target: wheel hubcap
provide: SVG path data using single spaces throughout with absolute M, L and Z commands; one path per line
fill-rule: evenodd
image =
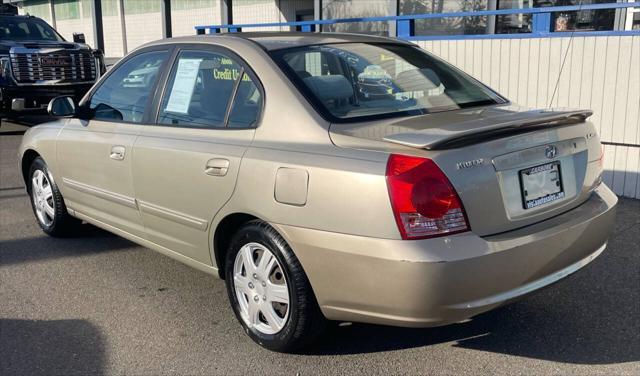
M 41 224 L 48 226 L 52 224 L 55 218 L 54 200 L 53 197 L 52 188 L 49 179 L 44 172 L 40 170 L 36 170 L 32 177 L 32 197 L 37 217 Z
M 242 319 L 248 327 L 253 328 L 264 334 L 274 334 L 282 330 L 287 320 L 289 311 L 289 295 L 287 282 L 281 267 L 275 256 L 263 245 L 256 243 L 248 243 L 242 247 L 236 256 L 234 264 L 234 287 L 239 306 Z

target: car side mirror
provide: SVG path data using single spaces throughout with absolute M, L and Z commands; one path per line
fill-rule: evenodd
M 72 116 L 76 114 L 76 107 L 72 97 L 68 96 L 60 96 L 51 100 L 48 106 L 48 113 L 53 116 L 63 117 L 67 117 Z
M 86 44 L 86 39 L 84 33 L 73 33 L 73 42 L 75 43 L 79 43 Z

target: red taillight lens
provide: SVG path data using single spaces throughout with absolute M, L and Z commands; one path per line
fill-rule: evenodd
M 392 154 L 388 159 L 386 176 L 389 194 L 396 221 L 403 239 L 413 239 L 426 238 L 465 231 L 469 229 L 463 206 L 455 190 L 445 175 L 431 159 Z

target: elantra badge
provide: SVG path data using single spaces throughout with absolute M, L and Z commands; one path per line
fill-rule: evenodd
M 456 163 L 456 167 L 458 170 L 468 168 L 480 166 L 484 163 L 484 158 L 479 158 L 481 159 L 478 159 Z

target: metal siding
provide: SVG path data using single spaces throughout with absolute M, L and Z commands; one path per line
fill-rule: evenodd
M 603 142 L 614 142 L 626 145 L 605 145 L 605 169 L 604 180 L 617 194 L 640 199 L 640 36 L 616 36 L 596 37 L 576 37 L 573 41 L 568 38 L 465 40 L 434 40 L 416 42 L 421 46 L 461 68 L 518 104 L 536 108 L 552 106 L 590 108 L 595 112 L 590 120 L 594 122 Z
M 594 80 L 590 89 L 591 93 L 591 104 L 590 108 L 594 111 L 594 114 L 590 120 L 594 122 L 598 131 L 601 132 L 601 126 L 602 120 L 605 77 L 604 72 L 606 65 L 606 60 L 605 56 L 608 42 L 608 38 L 604 37 L 595 39 L 594 70 L 592 76 Z
M 627 112 L 629 93 L 629 82 L 631 67 L 629 66 L 631 55 L 632 38 L 624 38 L 620 37 L 620 46 L 618 54 L 618 59 L 616 85 L 614 100 L 614 107 L 612 123 L 612 136 L 611 141 L 621 143 L 625 143 L 625 123 Z
M 626 154 L 626 168 L 624 180 L 624 185 L 622 195 L 629 197 L 633 197 L 636 191 L 636 187 L 640 184 L 640 148 L 629 147 Z
M 619 37 L 607 37 L 608 41 L 605 58 L 604 83 L 603 94 L 605 94 L 603 98 L 602 115 L 602 119 L 600 125 L 600 136 L 603 141 L 612 141 L 613 125 L 613 119 L 615 103 L 616 80 L 617 78 L 619 49 L 620 45 L 619 41 Z
M 627 107 L 625 121 L 624 142 L 630 144 L 640 145 L 640 127 L 637 122 L 640 116 L 640 36 L 635 36 L 631 38 L 631 52 L 629 62 L 628 97 L 627 98 Z
M 508 81 L 507 83 L 509 96 L 511 98 L 518 103 L 520 103 L 518 95 L 519 85 L 518 75 L 522 68 L 520 65 L 520 47 L 520 40 L 510 40 L 507 44 L 510 53 L 508 61 L 509 61 L 508 73 L 507 77 Z
M 616 150 L 615 154 L 613 176 L 613 182 L 611 187 L 614 192 L 624 193 L 624 186 L 627 167 L 627 161 L 628 147 L 622 146 L 616 146 Z

